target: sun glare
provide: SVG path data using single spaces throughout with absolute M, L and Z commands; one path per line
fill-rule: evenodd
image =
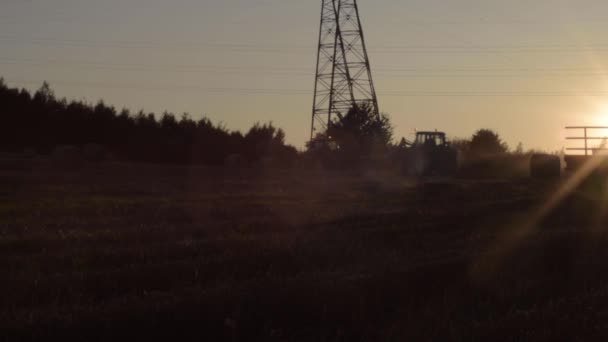
M 598 126 L 601 126 L 608 127 L 608 103 L 603 103 L 599 105 L 598 104 L 594 117 L 594 124 Z

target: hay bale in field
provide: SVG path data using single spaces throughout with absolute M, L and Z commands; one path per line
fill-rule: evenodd
M 55 147 L 52 153 L 52 159 L 54 164 L 59 167 L 76 167 L 82 165 L 84 161 L 83 155 L 81 149 L 75 146 L 69 145 L 64 145 Z
M 556 178 L 561 176 L 561 161 L 559 156 L 546 154 L 532 154 L 530 162 L 530 173 L 532 177 L 537 178 Z

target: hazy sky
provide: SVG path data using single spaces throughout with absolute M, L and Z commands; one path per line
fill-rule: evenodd
M 257 121 L 271 121 L 286 130 L 288 142 L 301 147 L 309 136 L 318 28 L 321 0 L 309 0 L 0 0 L 0 73 L 9 85 L 37 89 L 43 80 L 49 80 L 58 95 L 95 102 L 101 98 L 119 108 L 126 107 L 132 110 L 189 112 L 194 119 L 204 115 L 233 129 L 246 129 Z M 512 147 L 521 141 L 526 148 L 558 149 L 565 145 L 563 126 L 577 124 L 608 124 L 608 37 L 608 0 L 359 0 L 381 111 L 389 113 L 396 127 L 396 137 L 411 136 L 415 129 L 440 129 L 455 137 L 468 137 L 479 127 L 496 129 Z

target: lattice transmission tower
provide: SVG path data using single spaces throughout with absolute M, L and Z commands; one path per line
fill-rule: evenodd
M 338 114 L 345 114 L 354 106 L 368 104 L 375 114 L 379 115 L 378 103 L 373 82 L 370 65 L 358 8 L 356 0 L 322 0 L 322 5 L 314 98 L 312 118 L 311 140 L 317 133 L 324 133 Z

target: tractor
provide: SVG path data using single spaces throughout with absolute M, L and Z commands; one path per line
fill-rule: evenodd
M 456 174 L 458 167 L 458 154 L 457 150 L 453 148 L 447 140 L 445 132 L 431 131 L 421 131 L 416 133 L 416 138 L 414 142 L 405 142 L 404 150 L 403 167 L 405 173 L 409 176 L 452 176 Z

